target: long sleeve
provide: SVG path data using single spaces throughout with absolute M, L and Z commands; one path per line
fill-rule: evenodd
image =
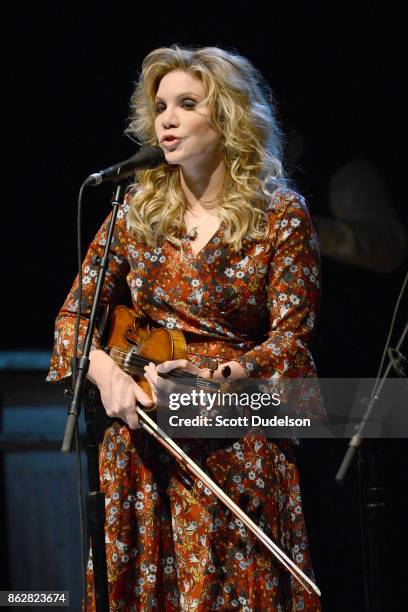
M 269 330 L 267 339 L 237 359 L 250 377 L 268 378 L 273 377 L 302 377 L 314 375 L 315 369 L 309 346 L 319 307 L 320 293 L 320 259 L 318 242 L 306 204 L 301 196 L 290 190 L 285 190 L 283 197 L 279 198 L 273 212 L 271 232 L 274 248 L 269 271 L 268 289 Z
M 71 363 L 75 332 L 75 324 L 78 305 L 78 276 L 56 318 L 54 338 L 54 346 L 47 381 L 58 381 L 71 374 Z M 127 258 L 126 223 L 128 204 L 125 203 L 119 210 L 111 250 L 109 265 L 106 275 L 101 298 L 101 304 L 109 304 L 122 289 L 129 267 Z M 79 349 L 81 350 L 84 342 L 87 322 L 91 310 L 98 272 L 98 259 L 102 256 L 106 242 L 108 226 L 111 217 L 111 213 L 104 222 L 90 245 L 83 264 L 82 273 L 83 292 L 79 333 Z M 100 348 L 99 333 L 95 332 L 92 345 L 92 349 Z

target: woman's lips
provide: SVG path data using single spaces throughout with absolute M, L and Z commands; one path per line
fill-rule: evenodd
M 165 148 L 170 150 L 176 147 L 181 141 L 181 139 L 175 138 L 170 138 L 162 141 L 162 144 Z

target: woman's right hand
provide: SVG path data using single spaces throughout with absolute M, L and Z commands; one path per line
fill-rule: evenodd
M 97 385 L 100 391 L 102 402 L 108 416 L 122 419 L 132 429 L 138 428 L 138 416 L 136 410 L 136 402 L 138 401 L 143 405 L 150 408 L 154 403 L 141 388 L 133 379 L 133 378 L 121 370 L 117 364 L 102 350 L 93 350 L 90 354 L 90 365 L 88 374 L 88 378 Z

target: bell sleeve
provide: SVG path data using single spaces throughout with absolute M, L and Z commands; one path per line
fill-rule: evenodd
M 269 327 L 266 340 L 245 353 L 237 360 L 244 368 L 248 376 L 267 379 L 272 378 L 302 378 L 308 376 L 315 376 L 315 367 L 309 347 L 319 308 L 320 294 L 320 261 L 318 240 L 304 199 L 292 190 L 285 190 L 271 206 L 270 219 L 270 237 L 273 249 L 268 278 L 268 299 Z
M 78 307 L 78 275 L 56 318 L 54 337 L 54 343 L 49 372 L 46 381 L 55 382 L 71 375 L 71 361 L 73 354 L 76 318 Z M 127 257 L 127 232 L 126 223 L 128 208 L 128 204 L 124 203 L 119 209 L 110 254 L 109 264 L 102 291 L 101 304 L 108 304 L 120 293 L 124 285 L 129 268 Z M 96 284 L 99 267 L 98 263 L 103 254 L 106 242 L 109 223 L 112 213 L 110 213 L 98 231 L 90 245 L 82 267 L 82 281 L 83 287 L 78 346 L 81 353 L 85 338 L 87 323 L 91 310 Z M 92 350 L 101 348 L 98 332 L 95 331 L 92 343 Z

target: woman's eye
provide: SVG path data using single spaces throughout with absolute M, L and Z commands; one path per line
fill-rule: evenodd
M 196 102 L 192 100 L 188 99 L 187 99 L 183 101 L 182 106 L 187 109 L 191 109 L 195 108 L 196 104 Z
M 188 110 L 192 110 L 196 107 L 197 103 L 196 101 L 190 99 L 186 99 L 181 102 L 181 106 L 186 109 Z M 155 108 L 156 114 L 160 114 L 161 113 L 166 109 L 166 105 L 165 104 L 160 102 L 156 104 Z

